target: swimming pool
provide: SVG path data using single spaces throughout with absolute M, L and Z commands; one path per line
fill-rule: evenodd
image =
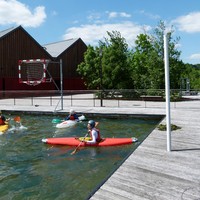
M 116 147 L 102 147 L 100 148 L 90 147 L 82 149 L 72 156 L 71 153 L 75 148 L 66 146 L 53 146 L 42 143 L 40 139 L 50 137 L 59 137 L 84 136 L 87 131 L 87 122 L 78 123 L 76 126 L 64 129 L 58 129 L 51 122 L 55 116 L 51 115 L 38 115 L 20 114 L 21 118 L 21 128 L 13 128 L 6 134 L 0 136 L 0 155 L 1 159 L 0 168 L 1 173 L 0 178 L 1 183 L 0 188 L 0 199 L 13 199 L 17 200 L 28 199 L 47 199 L 51 200 L 68 199 L 78 200 L 87 198 L 92 191 L 115 170 L 119 167 L 124 160 L 152 131 L 156 126 L 160 122 L 161 118 L 139 118 L 127 117 L 123 118 L 119 117 L 114 118 L 98 117 L 96 116 L 92 118 L 99 122 L 99 128 L 103 137 L 137 137 L 140 141 L 134 144 Z M 14 115 L 9 116 L 13 119 Z M 15 124 L 12 120 L 11 124 Z M 86 116 L 89 120 L 91 118 Z

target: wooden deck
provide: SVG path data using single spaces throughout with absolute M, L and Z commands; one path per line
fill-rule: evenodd
M 182 127 L 180 130 L 172 131 L 172 152 L 167 152 L 166 132 L 160 131 L 156 129 L 149 136 L 131 155 L 120 167 L 89 199 L 94 200 L 171 200 L 200 200 L 200 118 L 200 109 L 176 109 L 171 111 L 171 123 L 175 124 Z M 161 123 L 165 123 L 164 119 Z

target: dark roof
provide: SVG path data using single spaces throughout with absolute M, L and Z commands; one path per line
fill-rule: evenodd
M 17 28 L 15 27 L 14 27 L 1 31 L 0 32 L 0 38 L 7 34 Z
M 78 40 L 80 39 L 78 38 L 74 39 L 65 40 L 57 42 L 44 45 L 43 46 L 46 51 L 53 57 L 57 57 L 67 49 Z
M 70 39 L 61 41 L 48 44 L 42 45 L 42 46 L 33 38 L 21 27 L 23 26 L 17 26 L 19 27 L 14 27 L 1 31 L 0 32 L 0 38 L 4 37 L 5 36 L 14 30 L 18 28 L 22 28 L 29 36 L 30 37 L 34 40 L 35 40 L 36 44 L 37 42 L 39 46 L 43 47 L 50 56 L 55 58 L 59 56 L 60 55 L 72 45 L 81 38 L 72 39 L 74 38 Z

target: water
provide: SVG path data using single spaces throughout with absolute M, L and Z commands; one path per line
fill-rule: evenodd
M 76 147 L 60 146 L 53 146 L 41 143 L 41 138 L 55 137 L 84 136 L 87 131 L 87 122 L 78 123 L 76 126 L 64 129 L 58 129 L 51 122 L 55 116 L 29 115 L 22 114 L 21 117 L 21 123 L 15 127 L 15 122 L 11 121 L 12 126 L 7 134 L 0 135 L 0 156 L 1 160 L 0 165 L 0 200 L 34 200 L 38 199 L 55 200 L 71 199 L 76 200 L 86 199 L 91 192 L 116 169 L 118 168 L 123 161 L 140 143 L 123 146 L 115 147 L 104 147 L 94 148 L 96 147 L 81 148 L 75 155 L 70 154 Z M 160 119 L 121 119 L 95 118 L 99 123 L 98 127 L 103 137 L 137 137 L 140 142 L 153 130 L 160 120 Z M 8 116 L 12 118 L 13 116 Z

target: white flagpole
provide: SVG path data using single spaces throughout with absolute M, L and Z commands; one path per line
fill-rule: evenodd
M 60 59 L 60 86 L 61 100 L 61 110 L 63 110 L 63 72 L 62 59 Z
M 168 34 L 166 33 L 164 33 L 164 55 L 165 71 L 165 86 L 166 102 L 166 118 L 167 134 L 167 151 L 171 151 L 171 126 L 170 109 L 170 83 L 169 66 L 169 62 L 168 45 Z

